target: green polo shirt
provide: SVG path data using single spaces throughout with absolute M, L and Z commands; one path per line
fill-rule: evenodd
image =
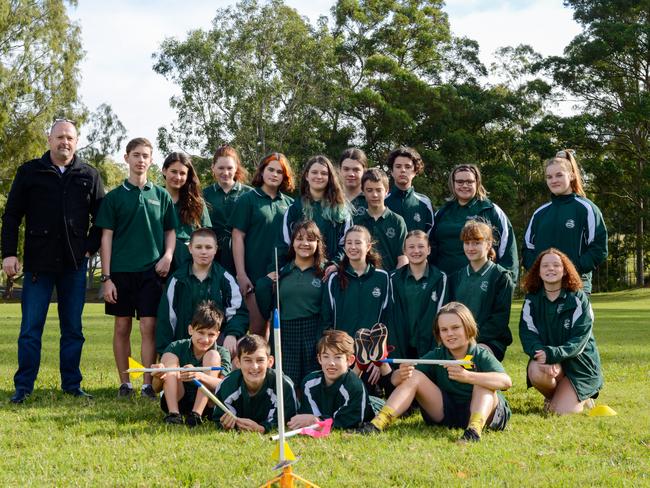
M 302 271 L 293 262 L 288 265 L 289 271 L 280 281 L 280 298 L 282 318 L 286 320 L 292 320 L 310 317 L 320 314 L 322 302 L 322 295 L 325 288 L 325 284 L 315 273 L 315 269 L 313 266 Z
M 442 390 L 448 393 L 454 402 L 458 404 L 463 404 L 471 402 L 473 389 L 473 385 L 456 381 L 449 378 L 446 368 L 438 365 L 428 365 L 420 364 L 415 367 L 425 374 Z M 475 344 L 469 346 L 467 353 L 473 356 L 472 360 L 473 364 L 472 371 L 477 372 L 497 372 L 504 373 L 505 370 L 502 365 L 494 356 L 494 355 L 485 349 L 477 347 Z M 449 350 L 443 346 L 439 346 L 434 349 L 423 356 L 423 359 L 444 360 L 453 360 L 455 359 Z M 506 406 L 508 405 L 500 391 L 496 392 L 502 398 Z
M 140 272 L 149 269 L 157 262 L 164 252 L 164 232 L 175 229 L 178 224 L 171 197 L 165 189 L 148 181 L 142 189 L 125 180 L 122 184 L 108 193 L 104 199 L 100 208 L 96 224 L 99 227 L 113 230 L 110 272 Z
M 232 214 L 237 202 L 242 195 L 250 191 L 251 187 L 235 181 L 235 184 L 227 194 L 217 183 L 212 184 L 204 190 L 203 195 L 207 205 L 212 227 L 217 236 L 219 251 L 219 262 L 223 266 L 231 273 L 235 274 L 234 262 L 232 258 L 231 241 L 231 233 L 232 229 L 229 223 Z
M 397 258 L 403 254 L 403 245 L 407 232 L 407 228 L 403 218 L 386 207 L 383 214 L 376 219 L 367 212 L 361 215 L 358 215 L 353 218 L 354 225 L 361 225 L 367 228 L 376 244 L 375 249 L 380 253 L 382 260 L 382 269 L 389 271 L 396 269 L 397 262 Z
M 176 216 L 178 220 L 178 225 L 176 228 L 176 244 L 174 254 L 174 261 L 175 267 L 179 266 L 191 258 L 188 248 L 189 243 L 192 232 L 199 227 L 193 224 L 186 224 L 181 222 L 179 203 L 178 202 L 173 205 Z M 200 223 L 200 227 L 212 227 L 211 220 L 206 206 L 204 205 Z
M 276 240 L 280 233 L 284 214 L 293 201 L 292 197 L 279 193 L 273 199 L 260 188 L 255 188 L 240 197 L 231 216 L 230 226 L 245 233 L 245 268 L 250 281 L 254 283 L 263 276 L 267 274 L 270 265 L 273 261 L 273 251 Z
M 169 353 L 173 354 L 178 358 L 179 366 L 183 367 L 189 364 L 196 367 L 203 366 L 203 358 L 197 358 L 193 351 L 191 339 L 184 339 L 171 342 L 162 354 Z M 220 355 L 221 359 L 222 375 L 227 375 L 231 369 L 231 359 L 229 351 L 215 343 L 212 349 L 216 350 Z M 186 393 L 189 392 L 195 395 L 198 388 L 192 381 L 183 383 Z

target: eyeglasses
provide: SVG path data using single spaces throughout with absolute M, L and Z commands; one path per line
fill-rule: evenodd
M 474 185 L 476 182 L 476 180 L 461 180 L 455 179 L 454 182 L 456 185 L 461 186 L 466 186 L 464 185 L 470 186 Z

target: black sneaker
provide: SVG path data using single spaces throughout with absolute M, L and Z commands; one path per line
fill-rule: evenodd
M 463 443 L 468 442 L 479 442 L 481 439 L 481 437 L 475 430 L 471 428 L 467 428 L 459 440 L 459 442 Z
M 70 390 L 64 390 L 64 394 L 65 394 L 78 398 L 82 398 L 93 399 L 92 395 L 86 392 L 81 388 L 79 388 L 81 387 Z
M 364 422 L 358 427 L 353 431 L 356 433 L 367 435 L 379 434 L 381 432 L 375 425 L 370 422 Z
M 193 427 L 200 426 L 203 422 L 201 415 L 193 411 L 185 418 L 185 425 L 186 425 L 191 428 Z
M 157 396 L 152 386 L 153 385 L 147 384 L 142 387 L 140 394 L 141 398 L 145 398 L 151 400 L 156 400 Z
M 164 423 L 172 425 L 181 425 L 185 422 L 183 422 L 183 418 L 181 414 L 176 412 L 171 413 L 167 414 L 163 420 Z
M 134 391 L 132 387 L 129 387 L 126 383 L 122 383 L 124 384 L 121 384 L 118 390 L 117 397 L 120 398 L 130 398 L 134 396 Z
M 14 395 L 10 398 L 9 402 L 15 404 L 21 404 L 25 402 L 25 400 L 30 396 L 29 392 L 20 389 L 15 391 Z

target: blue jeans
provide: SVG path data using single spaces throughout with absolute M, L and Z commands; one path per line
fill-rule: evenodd
M 18 369 L 14 376 L 15 389 L 31 393 L 40 367 L 42 335 L 53 290 L 55 286 L 57 291 L 59 321 L 61 334 L 60 341 L 60 364 L 61 384 L 62 390 L 73 390 L 80 387 L 82 377 L 79 365 L 84 339 L 81 320 L 85 299 L 87 259 L 85 259 L 79 269 L 59 272 L 24 272 L 21 306 L 22 312 L 21 328 L 18 340 Z

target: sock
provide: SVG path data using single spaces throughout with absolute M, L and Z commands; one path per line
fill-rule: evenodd
M 130 382 L 126 382 L 128 383 L 122 383 L 125 385 L 129 388 L 132 389 L 133 387 L 132 383 Z
M 149 384 L 143 384 L 141 388 L 141 390 L 143 390 L 148 386 L 152 386 Z
M 469 421 L 467 428 L 472 429 L 480 436 L 486 421 L 485 420 L 480 413 L 471 413 Z
M 395 410 L 391 407 L 385 404 L 379 412 L 371 422 L 378 430 L 382 430 L 391 424 L 397 417 Z

